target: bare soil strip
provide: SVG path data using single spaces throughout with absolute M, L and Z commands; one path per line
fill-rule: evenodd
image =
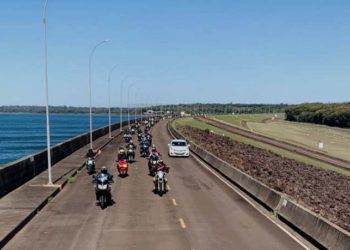
M 188 126 L 181 126 L 179 129 L 183 135 L 201 147 L 267 185 L 272 188 L 278 191 L 286 194 L 293 198 L 299 203 L 332 222 L 350 232 L 350 177 L 339 174 L 329 170 L 320 169 L 300 162 L 282 157 L 272 152 L 235 141 L 223 136 L 213 134 L 206 131 Z

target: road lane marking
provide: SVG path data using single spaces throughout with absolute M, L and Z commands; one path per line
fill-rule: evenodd
M 181 217 L 179 220 L 181 227 L 181 228 L 186 229 L 186 225 L 183 219 Z
M 169 185 L 167 185 L 167 188 L 170 192 L 171 189 Z
M 213 174 L 231 189 L 237 193 L 240 196 L 247 202 L 257 210 L 257 211 L 268 219 L 285 233 L 293 239 L 298 243 L 305 249 L 311 249 L 307 246 L 301 241 L 291 233 L 275 221 L 272 219 L 259 209 L 255 203 L 251 201 L 236 188 L 230 183 L 225 179 L 204 163 L 200 158 L 193 154 L 192 153 L 192 157 L 198 161 L 199 163 Z
M 174 199 L 172 199 L 173 205 L 176 206 L 177 206 L 176 200 Z

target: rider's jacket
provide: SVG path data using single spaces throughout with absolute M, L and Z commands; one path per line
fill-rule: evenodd
M 156 166 L 155 170 L 157 171 L 155 172 L 161 171 L 165 172 L 169 172 L 169 167 L 167 167 L 165 163 L 158 163 Z

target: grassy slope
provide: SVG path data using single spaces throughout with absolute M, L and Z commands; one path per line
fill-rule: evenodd
M 311 159 L 307 157 L 292 153 L 288 151 L 269 145 L 234 134 L 228 132 L 224 130 L 206 124 L 191 118 L 183 118 L 174 121 L 175 127 L 182 125 L 187 125 L 195 127 L 201 129 L 209 129 L 215 132 L 214 133 L 227 136 L 236 141 L 251 145 L 260 148 L 268 150 L 284 157 L 292 159 L 324 169 L 332 170 L 338 173 L 350 176 L 350 171 L 335 167 L 331 165 Z
M 280 121 L 264 123 L 261 123 L 261 120 L 265 119 L 267 115 L 258 114 L 249 116 L 250 115 L 224 116 L 217 116 L 216 119 L 222 120 L 236 126 L 240 123 L 241 120 L 247 120 L 249 129 L 255 132 L 275 139 L 289 142 L 301 146 L 315 150 L 318 150 L 328 155 L 337 157 L 345 160 L 350 161 L 350 155 L 348 150 L 350 147 L 350 130 L 342 129 L 319 125 L 304 123 L 295 123 L 284 121 Z M 324 145 L 323 151 L 318 149 L 318 143 L 323 141 Z
M 273 114 L 246 114 L 242 115 L 224 115 L 212 116 L 215 118 L 231 124 L 239 127 L 243 128 L 245 128 L 241 126 L 241 121 L 254 122 L 260 122 L 265 119 L 269 119 L 272 118 Z M 277 117 L 280 118 L 284 118 L 284 114 L 277 114 Z

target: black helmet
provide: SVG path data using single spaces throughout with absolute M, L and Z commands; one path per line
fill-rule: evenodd
M 106 174 L 107 172 L 107 167 L 106 166 L 102 166 L 101 169 L 101 173 L 102 173 Z

